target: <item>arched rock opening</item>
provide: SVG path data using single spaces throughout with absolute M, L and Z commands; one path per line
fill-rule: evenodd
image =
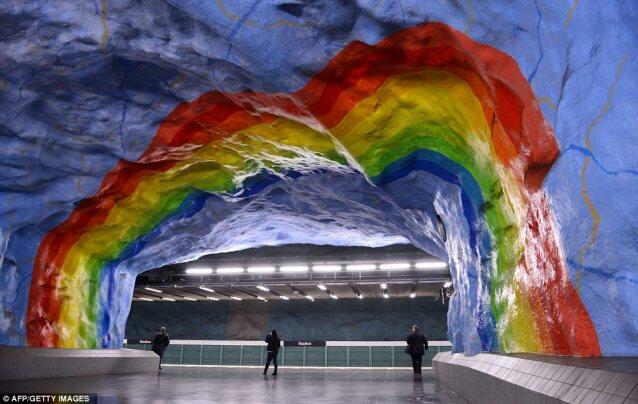
M 25 327 L 29 346 L 112 347 L 120 345 L 135 275 L 146 269 L 214 252 L 269 244 L 302 242 L 380 245 L 406 240 L 450 262 L 456 292 L 449 313 L 450 336 L 455 350 L 473 353 L 483 350 L 518 351 L 597 356 L 601 352 L 594 326 L 569 278 L 550 206 L 541 184 L 558 153 L 557 143 L 515 61 L 504 53 L 475 41 L 442 23 L 430 23 L 397 32 L 373 46 L 356 42 L 345 48 L 301 89 L 293 93 L 207 93 L 188 103 L 182 103 L 161 123 L 155 137 L 137 162 L 122 161 L 107 174 L 95 195 L 81 202 L 63 223 L 47 234 L 38 247 L 32 275 Z M 442 241 L 437 230 L 437 214 L 447 228 L 447 242 Z

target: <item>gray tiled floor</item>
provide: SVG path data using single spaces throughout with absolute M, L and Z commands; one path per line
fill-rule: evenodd
M 411 369 L 373 370 L 311 369 L 292 369 L 280 368 L 278 376 L 263 376 L 260 369 L 250 368 L 202 368 L 165 366 L 161 374 L 152 373 L 140 374 L 49 379 L 15 382 L 0 384 L 0 392 L 63 393 L 91 393 L 100 396 L 100 402 L 162 402 L 279 403 L 384 403 L 402 402 L 465 403 L 462 399 L 433 379 L 431 371 L 425 370 L 420 379 L 414 379 Z

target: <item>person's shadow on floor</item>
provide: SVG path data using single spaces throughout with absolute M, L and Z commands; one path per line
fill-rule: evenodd
M 413 384 L 413 388 L 412 399 L 415 400 L 421 400 L 424 398 L 425 392 L 424 394 L 423 383 L 422 378 L 420 374 L 416 374 L 414 375 Z

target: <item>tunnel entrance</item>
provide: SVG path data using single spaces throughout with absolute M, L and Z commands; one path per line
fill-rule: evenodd
M 333 366 L 394 367 L 409 366 L 410 358 L 405 353 L 405 339 L 414 324 L 418 324 L 432 347 L 425 356 L 424 366 L 430 367 L 434 354 L 451 349 L 447 337 L 447 314 L 449 299 L 452 290 L 449 269 L 446 263 L 409 244 L 397 244 L 376 248 L 295 244 L 273 247 L 264 247 L 204 256 L 195 261 L 167 266 L 142 273 L 137 278 L 126 329 L 126 348 L 150 349 L 149 341 L 161 325 L 165 326 L 174 342 L 168 352 L 166 363 L 185 365 L 264 365 L 265 348 L 261 343 L 270 330 L 275 329 L 284 343 L 280 357 L 285 366 Z

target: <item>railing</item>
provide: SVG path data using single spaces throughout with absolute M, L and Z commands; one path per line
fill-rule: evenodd
M 405 353 L 405 342 L 401 341 L 326 341 L 326 347 L 288 347 L 282 346 L 279 353 L 278 360 L 280 366 L 303 367 L 411 367 L 411 360 L 409 355 Z M 263 366 L 266 358 L 266 344 L 259 341 L 182 340 L 172 340 L 164 355 L 164 364 L 224 366 Z M 439 352 L 449 351 L 451 347 L 450 341 L 429 341 L 429 349 L 423 357 L 423 367 L 431 367 L 432 358 Z M 152 344 L 127 344 L 125 339 L 124 348 L 150 350 Z

